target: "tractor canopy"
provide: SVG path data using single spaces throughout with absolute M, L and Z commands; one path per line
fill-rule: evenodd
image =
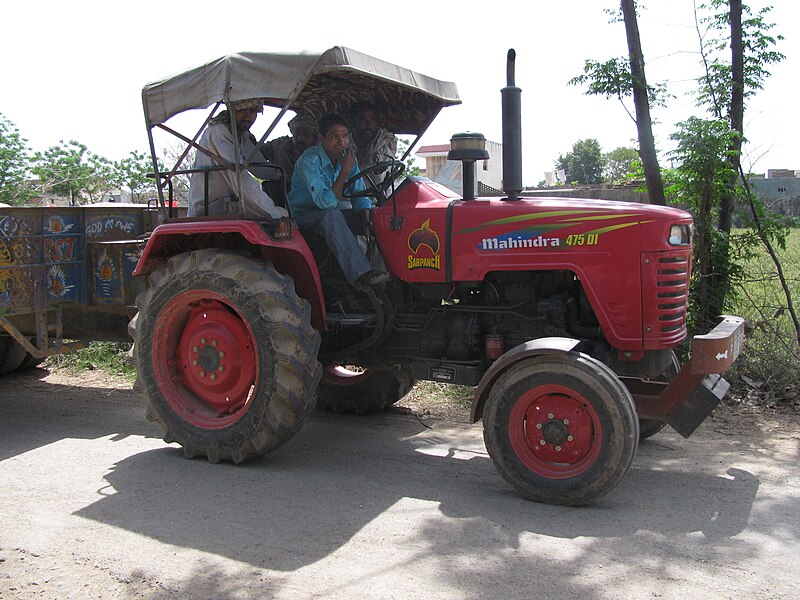
M 455 84 L 435 79 L 348 48 L 337 46 L 320 53 L 299 53 L 245 52 L 227 55 L 200 66 L 145 85 L 142 92 L 143 107 L 148 128 L 162 124 L 172 117 L 186 110 L 207 108 L 217 103 L 262 97 L 265 105 L 307 114 L 315 118 L 331 113 L 347 115 L 351 106 L 358 101 L 369 101 L 383 114 L 386 128 L 395 133 L 421 136 L 442 108 L 460 103 Z

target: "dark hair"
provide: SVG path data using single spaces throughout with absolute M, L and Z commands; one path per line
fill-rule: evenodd
M 335 125 L 342 125 L 349 129 L 350 127 L 348 122 L 340 116 L 336 114 L 328 114 L 321 118 L 318 123 L 318 128 L 320 135 L 325 136 L 330 128 Z

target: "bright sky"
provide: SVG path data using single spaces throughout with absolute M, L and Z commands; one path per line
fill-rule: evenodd
M 582 72 L 584 59 L 604 60 L 627 54 L 623 24 L 610 24 L 602 8 L 616 6 L 614 0 L 570 0 L 529 3 L 508 0 L 410 3 L 293 1 L 285 2 L 178 2 L 143 0 L 131 2 L 45 0 L 7 3 L 4 7 L 0 54 L 4 58 L 0 80 L 0 113 L 15 124 L 34 150 L 44 150 L 62 140 L 78 140 L 95 153 L 116 161 L 134 150 L 148 150 L 140 96 L 143 84 L 238 51 L 324 49 L 338 44 L 458 85 L 462 105 L 443 110 L 418 145 L 447 143 L 454 132 L 481 132 L 490 140 L 501 142 L 500 89 L 505 86 L 505 59 L 509 47 L 517 51 L 516 84 L 522 89 L 524 185 L 534 185 L 578 139 L 596 138 L 604 151 L 634 144 L 636 128 L 618 102 L 583 95 L 582 89 L 565 85 L 568 80 Z M 800 168 L 797 146 L 800 130 L 797 108 L 800 44 L 795 29 L 800 20 L 800 9 L 794 0 L 774 0 L 771 19 L 786 38 L 777 48 L 788 57 L 773 70 L 764 90 L 750 103 L 746 116 L 747 156 L 744 163 L 758 173 L 770 168 Z M 692 0 L 643 0 L 640 28 L 649 83 L 667 82 L 676 97 L 667 109 L 655 109 L 657 145 L 668 150 L 674 123 L 698 112 L 687 93 L 700 71 Z M 754 0 L 749 3 L 755 10 L 765 4 Z

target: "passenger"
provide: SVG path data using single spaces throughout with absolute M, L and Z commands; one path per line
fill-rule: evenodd
M 296 163 L 290 192 L 288 198 L 293 217 L 301 231 L 314 232 L 324 238 L 329 249 L 335 257 L 349 283 L 358 289 L 383 283 L 389 279 L 388 273 L 373 270 L 353 231 L 363 230 L 369 218 L 370 199 L 365 197 L 351 198 L 353 210 L 340 210 L 340 202 L 346 181 L 359 172 L 358 165 L 355 155 L 350 147 L 349 127 L 346 121 L 337 115 L 325 115 L 318 124 L 320 142 L 304 151 Z M 364 190 L 363 179 L 353 183 L 353 193 Z
M 258 98 L 231 102 L 228 109 L 213 119 L 200 139 L 199 146 L 208 150 L 223 162 L 198 149 L 194 167 L 198 169 L 226 164 L 231 165 L 236 162 L 236 145 L 238 142 L 241 159 L 245 160 L 255 148 L 255 138 L 249 131 L 263 108 L 263 102 Z M 276 205 L 255 179 L 247 171 L 241 174 L 241 198 L 237 197 L 236 172 L 230 169 L 208 171 L 208 216 L 233 215 L 256 220 L 277 219 L 288 216 L 286 210 Z M 201 216 L 206 214 L 205 203 L 205 172 L 191 174 L 190 183 L 188 216 Z M 235 119 L 239 140 L 234 140 L 231 121 L 231 111 Z
M 360 102 L 353 105 L 351 112 L 353 120 L 353 140 L 359 165 L 362 170 L 380 162 L 395 159 L 397 146 L 397 138 L 393 133 L 381 126 L 378 112 L 370 102 Z M 372 177 L 376 184 L 382 182 L 386 175 L 386 170 Z
M 285 175 L 287 192 L 291 187 L 291 182 L 295 164 L 301 154 L 308 148 L 314 145 L 317 141 L 317 122 L 309 115 L 297 114 L 288 124 L 292 136 L 283 136 L 267 142 L 262 145 L 260 149 L 265 159 L 269 162 L 280 166 Z

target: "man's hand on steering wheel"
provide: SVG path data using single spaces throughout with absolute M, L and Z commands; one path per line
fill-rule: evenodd
M 382 161 L 368 167 L 360 171 L 355 175 L 347 180 L 344 185 L 344 191 L 341 197 L 347 199 L 357 197 L 373 197 L 377 199 L 377 204 L 380 205 L 387 200 L 386 192 L 393 183 L 405 170 L 405 164 L 401 161 L 393 159 L 392 160 Z M 361 191 L 350 191 L 352 184 L 361 179 L 365 179 L 365 189 Z M 376 182 L 373 176 L 383 172 L 387 171 L 382 181 Z

